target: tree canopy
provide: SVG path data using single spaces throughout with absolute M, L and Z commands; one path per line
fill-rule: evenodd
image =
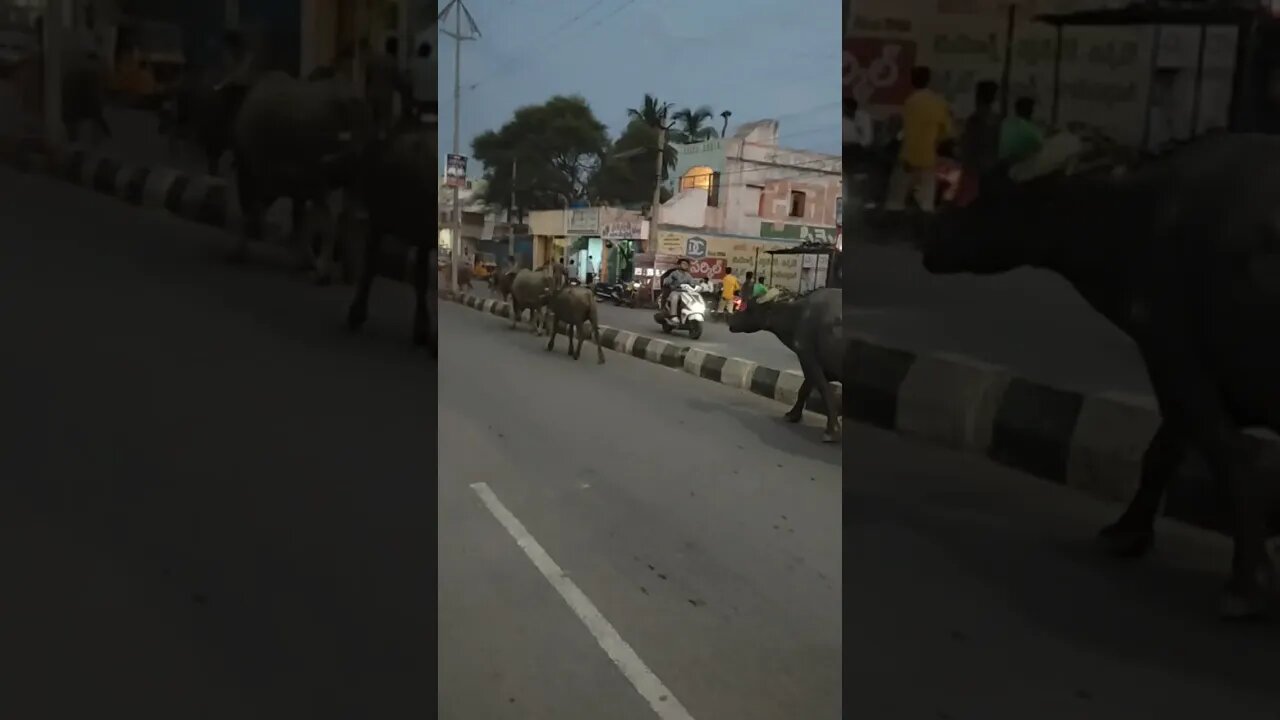
M 486 132 L 473 139 L 473 157 L 485 166 L 483 200 L 492 207 L 509 208 L 512 204 L 512 164 L 516 164 L 514 188 L 515 205 L 518 210 L 559 208 L 570 202 L 586 200 L 594 204 L 636 205 L 650 203 L 653 195 L 656 157 L 660 128 L 668 129 L 663 165 L 663 180 L 667 179 L 677 163 L 677 152 L 673 144 L 699 142 L 719 136 L 712 124 L 714 113 L 709 106 L 674 110 L 672 105 L 647 92 L 639 106 L 626 111 L 631 120 L 616 139 L 611 141 L 604 125 L 597 119 L 586 100 L 579 96 L 556 96 L 539 105 L 521 107 L 499 130 Z M 664 201 L 671 195 L 664 190 L 661 197 Z M 728 111 L 720 114 L 727 123 Z
M 486 185 L 483 198 L 490 205 L 505 208 L 511 206 L 513 161 L 515 165 L 515 206 L 520 209 L 554 208 L 587 197 L 589 186 L 610 144 L 606 128 L 595 116 L 585 99 L 579 96 L 556 96 L 541 104 L 519 108 L 511 119 L 496 131 L 488 131 L 476 137 L 472 144 L 473 156 L 485 166 Z

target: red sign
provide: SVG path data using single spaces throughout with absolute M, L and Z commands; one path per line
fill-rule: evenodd
M 856 99 L 860 105 L 900 105 L 911 92 L 910 71 L 915 63 L 917 47 L 915 41 L 882 38 L 853 37 L 844 39 L 843 66 L 843 97 Z
M 724 259 L 714 258 L 704 258 L 691 261 L 691 274 L 699 278 L 707 278 L 713 280 L 718 280 L 724 277 L 725 263 Z

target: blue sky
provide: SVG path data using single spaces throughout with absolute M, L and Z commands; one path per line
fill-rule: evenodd
M 731 109 L 730 134 L 736 124 L 768 117 L 779 119 L 782 146 L 840 154 L 840 3 L 827 0 L 478 0 L 465 2 L 483 36 L 462 46 L 461 153 L 470 155 L 470 140 L 483 131 L 500 127 L 519 106 L 538 103 L 556 94 L 581 94 L 615 138 L 627 122 L 626 108 L 640 106 L 646 91 L 678 107 L 710 105 L 716 113 L 714 127 L 721 128 L 720 110 Z M 454 66 L 453 39 L 441 36 L 439 73 L 441 165 L 452 147 Z M 453 29 L 452 10 L 445 24 Z M 447 0 L 436 0 L 442 10 Z

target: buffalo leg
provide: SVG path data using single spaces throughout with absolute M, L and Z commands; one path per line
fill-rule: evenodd
M 605 358 L 600 338 L 598 323 L 593 320 L 591 323 L 592 333 L 592 340 L 597 349 L 598 360 L 598 364 L 605 364 Z
M 518 322 L 523 310 L 517 300 L 513 297 L 510 310 L 512 322 L 510 329 L 514 330 L 518 328 Z
M 798 394 L 797 400 L 793 408 L 786 413 L 784 417 L 790 422 L 797 423 L 803 419 L 803 411 L 812 390 L 813 384 L 810 379 L 808 373 L 804 371 L 802 382 L 797 394 Z
M 548 334 L 549 336 L 549 340 L 546 349 L 548 351 L 553 351 L 555 342 L 558 332 L 558 327 L 559 323 L 553 318 L 552 326 Z M 570 334 L 569 339 L 570 352 L 572 352 L 572 337 Z
M 579 351 L 575 349 L 575 335 L 578 339 L 578 346 L 579 350 L 581 346 L 581 332 L 577 325 L 573 322 L 565 323 L 566 333 L 568 340 L 568 353 L 570 357 L 576 360 L 579 356 Z M 552 327 L 558 331 L 560 323 L 558 318 L 553 318 Z
M 1166 418 L 1156 432 L 1143 455 L 1139 488 L 1127 508 L 1116 522 L 1103 529 L 1098 536 L 1112 554 L 1123 557 L 1136 557 L 1144 554 L 1152 546 L 1155 519 L 1168 482 L 1184 456 L 1186 434 L 1182 423 L 1176 424 Z
M 414 267 L 415 312 L 413 341 L 417 346 L 427 345 L 433 357 L 438 357 L 438 335 L 432 332 L 432 316 L 428 303 L 428 290 L 433 269 L 429 252 L 425 242 L 419 241 L 417 249 L 417 255 Z
M 365 247 L 365 261 L 359 278 L 354 296 L 348 312 L 348 327 L 352 330 L 359 330 L 367 320 L 369 299 L 374 278 L 377 258 L 382 240 L 382 234 L 380 229 L 376 224 L 370 223 L 369 232 Z
M 316 260 L 316 282 L 320 285 L 328 285 L 332 280 L 339 234 L 336 220 L 328 198 L 322 197 L 315 201 L 316 215 L 322 219 L 319 225 L 320 243 L 319 254 Z
M 236 171 L 239 201 L 244 227 L 237 240 L 237 244 L 230 257 L 233 262 L 242 263 L 248 259 L 249 242 L 254 241 L 261 241 L 263 233 L 264 210 L 261 198 L 249 172 L 245 167 L 245 163 L 241 162 Z
M 291 242 L 294 247 L 294 253 L 295 271 L 300 272 L 307 270 L 312 266 L 312 243 L 313 239 L 309 230 L 312 224 L 308 220 L 308 203 L 306 198 L 294 195 L 291 199 Z
M 1195 352 L 1176 346 L 1160 349 L 1164 370 L 1152 378 L 1162 413 L 1173 422 L 1186 423 L 1190 438 L 1203 452 L 1213 479 L 1224 491 L 1229 501 L 1232 526 L 1233 553 L 1231 574 L 1221 597 L 1220 614 L 1227 619 L 1251 619 L 1261 614 L 1265 608 L 1264 585 L 1269 583 L 1272 569 L 1265 548 L 1265 515 L 1257 475 L 1239 464 L 1235 454 L 1239 439 L 1223 405 L 1219 391 L 1211 373 L 1204 368 Z M 1160 329 L 1182 330 L 1181 326 Z

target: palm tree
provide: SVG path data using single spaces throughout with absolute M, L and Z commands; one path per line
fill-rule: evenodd
M 720 113 L 720 115 L 723 119 L 723 124 L 721 132 L 721 136 L 724 137 L 727 133 L 727 126 L 732 113 L 730 110 L 725 110 Z
M 640 120 L 650 127 L 656 128 L 666 126 L 671 107 L 670 103 L 662 102 L 655 96 L 646 92 L 641 109 L 632 108 L 627 111 L 629 117 Z
M 714 128 L 704 124 L 714 116 L 712 109 L 705 105 L 695 109 L 685 108 L 674 113 L 673 118 L 680 126 L 679 134 L 684 143 L 696 143 L 712 139 L 718 136 Z

